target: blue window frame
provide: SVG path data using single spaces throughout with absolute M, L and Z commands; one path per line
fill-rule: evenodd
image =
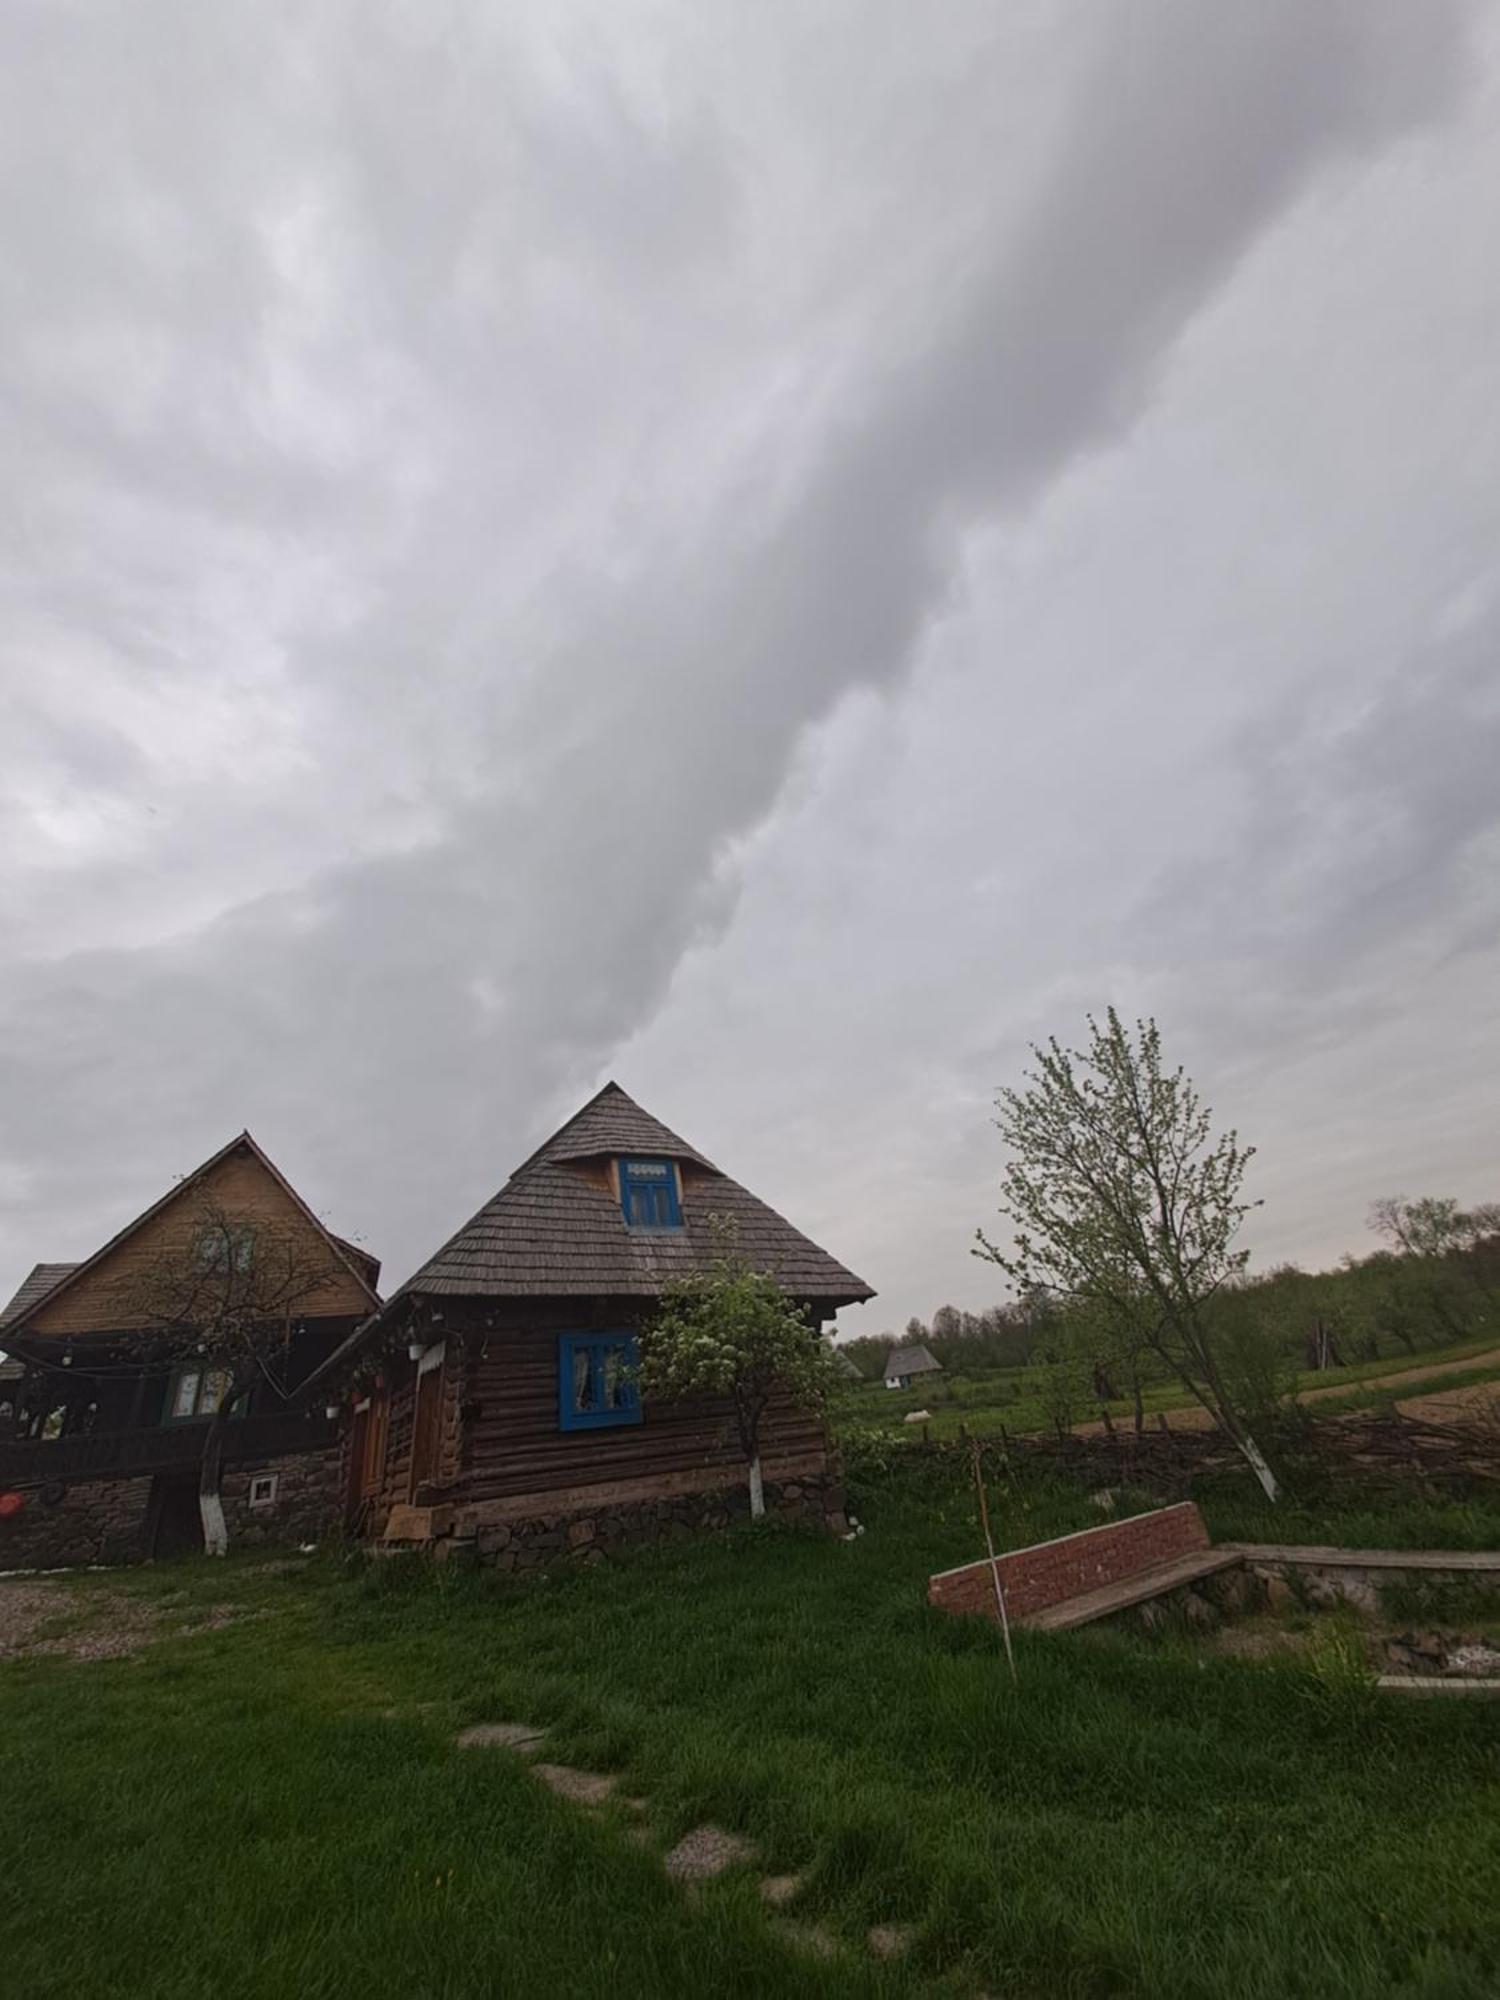
M 636 1228 L 677 1228 L 683 1225 L 675 1165 L 668 1159 L 634 1157 L 621 1157 L 619 1167 L 622 1211 L 627 1225 Z
M 559 1340 L 559 1425 L 564 1430 L 636 1424 L 642 1420 L 637 1372 L 639 1354 L 635 1337 L 622 1331 L 599 1334 L 563 1334 Z

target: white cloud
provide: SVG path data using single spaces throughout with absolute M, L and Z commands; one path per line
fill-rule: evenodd
M 802 23 L 695 8 L 259 9 L 251 17 L 172 5 L 29 16 L 12 27 L 5 134 L 17 252 L 0 284 L 1 662 L 15 722 L 0 800 L 8 851 L 0 1168 L 25 1188 L 0 1232 L 6 1263 L 78 1252 L 243 1123 L 400 1277 L 607 1068 L 862 1269 L 896 1315 L 983 1287 L 962 1256 L 994 1175 L 984 1106 L 1026 1040 L 1110 996 L 1157 1006 L 1249 1130 L 1307 1051 L 1310 1021 L 1400 1067 L 1404 1013 L 1413 1078 L 1380 1137 L 1419 1157 L 1437 1121 L 1419 1005 L 1370 1007 L 1370 940 L 1419 974 L 1494 914 L 1466 861 L 1488 823 L 1483 761 L 1446 711 L 1449 676 L 1482 674 L 1494 516 L 1495 281 L 1481 242 L 1493 161 L 1494 49 L 1471 49 L 1458 10 L 1264 8 L 1240 18 L 1167 1 L 1114 16 L 953 6 L 914 31 L 906 9 L 861 4 Z M 1384 798 L 1419 859 L 1382 929 L 1374 822 Z M 1346 1137 L 1320 1181 L 1300 1132 L 1298 1199 L 1321 1246 L 1348 1181 Z M 1377 771 L 1382 746 L 1426 728 L 1421 776 Z

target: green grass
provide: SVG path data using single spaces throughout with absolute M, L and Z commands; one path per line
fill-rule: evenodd
M 1492 1365 L 1465 1369 L 1455 1369 L 1443 1374 L 1415 1375 L 1409 1382 L 1387 1386 L 1353 1384 L 1346 1392 L 1320 1399 L 1316 1406 L 1319 1416 L 1364 1410 L 1385 1410 L 1422 1396 L 1438 1395 L 1479 1384 L 1496 1383 L 1496 1395 L 1500 1400 L 1500 1370 Z
M 1016 1436 L 1053 1428 L 1044 1388 L 1047 1371 L 1039 1365 L 964 1375 L 944 1373 L 925 1378 L 908 1391 L 888 1391 L 881 1382 L 852 1383 L 839 1395 L 840 1424 L 912 1435 L 917 1429 L 903 1425 L 908 1412 L 929 1409 L 928 1434 L 937 1439 L 955 1438 L 964 1426 L 980 1436 L 1004 1430 Z M 1350 1389 L 1349 1396 L 1320 1395 L 1316 1406 L 1322 1412 L 1378 1407 L 1419 1394 L 1500 1377 L 1500 1367 L 1493 1365 L 1427 1379 L 1414 1373 L 1412 1383 L 1391 1391 L 1355 1390 L 1372 1377 L 1435 1369 L 1498 1348 L 1495 1334 L 1412 1353 L 1400 1347 L 1375 1359 L 1321 1371 L 1303 1371 L 1294 1377 L 1296 1391 Z M 1143 1387 L 1143 1405 L 1148 1418 L 1197 1405 L 1176 1380 L 1160 1380 Z M 1107 1404 L 1111 1419 L 1128 1427 L 1133 1421 L 1133 1401 L 1118 1397 Z M 1100 1414 L 1097 1403 L 1080 1399 L 1073 1413 L 1076 1423 L 1096 1422 Z
M 770 1530 L 687 1543 L 525 1585 L 400 1562 L 369 1567 L 322 1560 L 281 1575 L 241 1563 L 172 1566 L 69 1585 L 84 1615 L 107 1615 L 112 1593 L 160 1602 L 179 1624 L 199 1605 L 235 1600 L 263 1615 L 212 1634 L 169 1636 L 137 1658 L 91 1665 L 44 1658 L 0 1666 L 0 1793 L 12 1804 L 0 1936 L 4 1991 L 21 1996 L 288 1996 L 610 1996 L 963 1994 L 1457 1999 L 1494 1993 L 1500 1970 L 1500 1724 L 1485 1703 L 1372 1705 L 1290 1663 L 1247 1663 L 1119 1635 L 1018 1636 L 1019 1685 L 1011 1686 L 990 1627 L 933 1614 L 922 1601 L 927 1572 L 975 1555 L 978 1540 L 963 1488 L 902 1473 L 860 1506 L 869 1531 L 851 1545 Z M 465 1722 L 505 1718 L 548 1724 L 552 1755 L 614 1771 L 646 1798 L 657 1847 L 706 1817 L 752 1836 L 768 1869 L 806 1875 L 802 1917 L 829 1925 L 850 1948 L 825 1964 L 780 1937 L 744 1876 L 685 1898 L 612 1816 L 596 1822 L 546 1793 L 514 1758 L 452 1748 Z M 1004 1539 L 1013 1545 L 1098 1519 L 1079 1490 L 1041 1485 L 995 1496 Z M 1317 1513 L 1312 1539 L 1399 1540 L 1410 1522 L 1368 1509 Z M 878 1967 L 858 1946 L 874 1921 L 914 1926 L 910 1960 Z M 1228 1481 L 1205 1502 L 1217 1533 L 1244 1532 L 1255 1503 Z M 1461 1531 L 1500 1546 L 1500 1517 L 1473 1506 Z

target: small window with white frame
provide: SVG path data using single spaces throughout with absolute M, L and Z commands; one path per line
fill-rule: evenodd
M 262 1474 L 251 1477 L 249 1489 L 249 1506 L 253 1509 L 267 1509 L 273 1507 L 276 1500 L 278 1485 L 278 1476 L 274 1474 Z

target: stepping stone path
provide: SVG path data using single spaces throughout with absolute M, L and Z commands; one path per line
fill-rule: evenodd
M 754 1860 L 755 1849 L 742 1837 L 711 1825 L 706 1824 L 692 1829 L 664 1859 L 664 1868 L 671 1879 L 687 1883 L 697 1883 L 715 1878 L 730 1867 Z
M 908 1927 L 895 1925 L 878 1925 L 870 1928 L 867 1934 L 867 1941 L 871 1950 L 880 1958 L 887 1959 L 900 1955 L 909 1947 L 912 1933 Z
M 617 1778 L 610 1774 L 593 1773 L 564 1765 L 538 1763 L 534 1767 L 537 1777 L 558 1795 L 575 1803 L 591 1807 L 603 1804 L 615 1790 Z
M 760 1884 L 760 1893 L 763 1900 L 775 1908 L 781 1908 L 795 1899 L 802 1886 L 802 1878 L 795 1874 L 764 1877 Z
M 462 1731 L 456 1739 L 457 1747 L 464 1749 L 497 1747 L 511 1749 L 523 1755 L 534 1755 L 545 1738 L 545 1731 L 526 1724 L 506 1723 L 478 1724 Z
M 824 1925 L 783 1921 L 777 1928 L 788 1943 L 825 1960 L 834 1958 L 840 1950 L 840 1940 Z
M 662 1860 L 669 1878 L 691 1888 L 756 1859 L 755 1846 L 742 1836 L 708 1823 L 691 1829 Z M 616 1794 L 617 1776 L 538 1761 L 532 1765 L 537 1778 L 555 1794 L 594 1812 Z M 470 1725 L 455 1740 L 460 1749 L 500 1748 L 525 1757 L 536 1757 L 547 1731 L 526 1723 L 501 1722 Z M 775 1926 L 788 1943 L 826 1960 L 838 1955 L 842 1941 L 825 1924 L 798 1922 L 782 1916 Z M 876 1925 L 867 1932 L 868 1949 L 878 1958 L 891 1959 L 906 1951 L 913 1935 L 908 1926 Z M 774 1910 L 780 1911 L 795 1900 L 804 1886 L 800 1874 L 761 1877 L 759 1888 L 762 1900 Z M 626 1829 L 626 1838 L 643 1847 L 650 1843 L 650 1828 L 639 1823 Z M 634 1812 L 644 1812 L 648 1801 L 637 1796 L 620 1795 L 619 1802 Z

